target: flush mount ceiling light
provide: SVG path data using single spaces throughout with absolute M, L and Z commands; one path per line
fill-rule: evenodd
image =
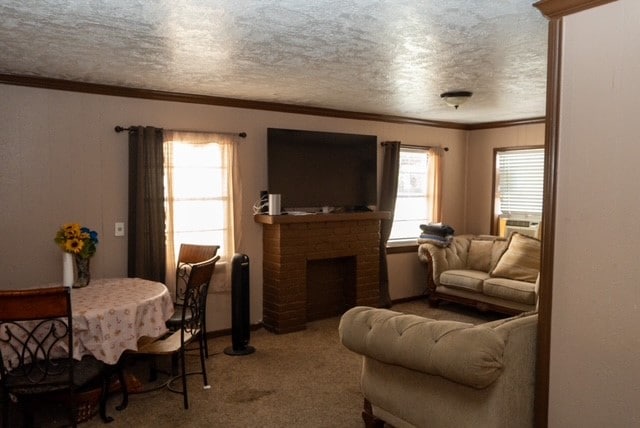
M 440 95 L 443 100 L 450 106 L 454 107 L 456 109 L 465 102 L 472 96 L 472 92 L 468 91 L 448 91 L 450 92 L 445 92 Z

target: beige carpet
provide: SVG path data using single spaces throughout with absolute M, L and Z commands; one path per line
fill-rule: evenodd
M 304 331 L 277 336 L 262 329 L 251 333 L 251 345 L 256 348 L 256 353 L 245 356 L 229 356 L 223 353 L 224 348 L 232 344 L 229 336 L 209 340 L 210 355 L 207 366 L 211 389 L 203 390 L 201 376 L 189 376 L 190 410 L 183 410 L 181 395 L 164 390 L 131 396 L 128 408 L 121 413 L 114 409 L 120 398 L 117 394 L 109 402 L 108 413 L 115 418 L 110 427 L 244 427 L 363 427 L 361 418 L 362 398 L 359 390 L 360 358 L 340 345 L 337 331 L 339 317 L 309 323 Z M 423 300 L 394 305 L 392 309 L 401 312 L 418 314 L 436 319 L 449 319 L 477 323 L 499 318 L 496 314 L 484 314 L 452 304 L 444 305 L 437 309 L 430 308 Z M 97 416 L 80 425 L 84 427 L 106 427 Z M 197 353 L 188 358 L 188 364 L 195 370 L 198 365 Z M 131 370 L 147 369 L 144 364 L 136 364 Z

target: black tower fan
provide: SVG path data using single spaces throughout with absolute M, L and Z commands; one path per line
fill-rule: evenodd
M 254 352 L 255 348 L 249 345 L 250 333 L 250 322 L 249 257 L 244 254 L 235 254 L 232 259 L 232 271 L 231 275 L 232 285 L 232 346 L 225 348 L 224 353 L 228 355 L 246 355 Z

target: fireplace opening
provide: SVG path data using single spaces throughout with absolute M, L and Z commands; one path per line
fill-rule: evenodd
M 348 309 L 356 305 L 356 256 L 349 256 L 329 259 L 307 260 L 307 276 L 306 281 L 307 287 L 306 314 L 307 322 L 341 315 Z

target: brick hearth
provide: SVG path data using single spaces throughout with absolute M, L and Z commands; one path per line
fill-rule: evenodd
M 263 326 L 276 333 L 285 333 L 304 329 L 309 318 L 307 311 L 313 302 L 307 302 L 307 296 L 317 296 L 323 291 L 315 289 L 308 290 L 308 286 L 317 287 L 323 282 L 322 278 L 307 279 L 308 262 L 323 261 L 322 265 L 330 265 L 332 260 L 336 260 L 336 268 L 338 272 L 351 264 L 356 272 L 345 274 L 344 286 L 350 288 L 343 291 L 345 309 L 355 305 L 379 306 L 379 234 L 380 220 L 389 216 L 387 212 L 321 214 L 302 216 L 278 216 L 256 215 L 255 220 L 263 225 Z M 327 283 L 336 283 L 335 274 L 327 273 Z M 344 263 L 344 260 L 355 260 L 355 263 Z M 334 289 L 328 293 L 336 294 Z

